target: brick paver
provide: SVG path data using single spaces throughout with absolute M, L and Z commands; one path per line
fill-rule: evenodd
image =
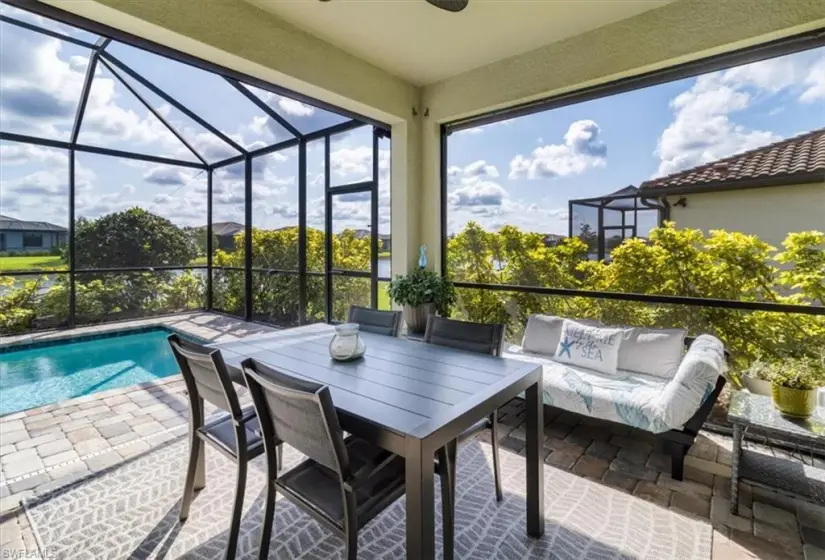
M 713 526 L 713 560 L 757 557 L 798 558 L 804 553 L 807 560 L 825 557 L 825 508 L 799 502 L 741 483 L 739 516 L 729 514 L 730 439 L 716 434 L 701 434 L 687 456 L 684 481 L 676 481 L 670 478 L 670 459 L 647 434 L 548 408 L 545 412 L 544 459 L 549 468 L 559 468 L 673 510 L 704 519 Z M 47 492 L 70 482 L 117 465 L 188 432 L 188 402 L 183 381 L 175 376 L 156 385 L 110 391 L 0 417 L 0 536 L 4 550 L 35 550 L 33 536 L 23 514 L 1 515 L 17 507 L 22 499 Z M 514 400 L 499 411 L 502 452 L 525 453 L 524 404 Z M 211 314 L 195 314 L 188 320 L 190 333 L 215 339 L 225 333 L 210 329 Z M 247 332 L 250 325 L 220 317 L 228 331 Z

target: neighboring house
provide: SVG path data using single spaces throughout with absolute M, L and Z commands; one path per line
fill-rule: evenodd
M 244 231 L 245 226 L 236 222 L 216 222 L 212 224 L 212 231 L 217 241 L 217 248 L 226 251 L 233 251 L 235 248 L 234 236 Z
M 68 230 L 64 227 L 46 222 L 23 221 L 9 216 L 0 215 L 0 252 L 27 252 L 48 251 L 56 247 L 63 247 L 67 242 Z
M 553 233 L 545 234 L 543 241 L 546 247 L 555 247 L 559 245 L 562 241 L 562 240 L 566 239 L 566 236 Z
M 392 248 L 391 241 L 391 234 L 379 234 L 379 250 L 382 252 L 391 252 Z
M 626 238 L 646 235 L 639 214 L 632 222 L 627 210 L 634 207 L 658 214 L 658 223 L 671 219 L 677 227 L 699 229 L 706 233 L 716 229 L 752 234 L 780 250 L 788 233 L 809 230 L 825 231 L 825 128 L 811 132 L 666 176 L 645 181 L 637 188 L 631 186 L 604 197 L 571 201 L 570 235 L 579 235 L 583 223 L 600 247 L 599 257 L 604 258 L 614 244 L 609 241 L 612 237 Z M 619 221 L 623 211 L 626 220 Z
M 788 233 L 815 229 L 825 232 L 825 128 L 814 131 L 677 173 L 645 182 L 640 185 L 640 194 L 656 192 L 669 209 L 669 217 L 678 227 L 699 229 L 707 233 L 715 228 L 751 234 L 780 249 Z
M 378 240 L 379 252 L 387 252 L 391 251 L 391 238 L 390 234 L 378 234 Z M 369 229 L 355 229 L 355 238 L 360 240 L 365 238 L 368 239 L 372 235 L 372 231 Z

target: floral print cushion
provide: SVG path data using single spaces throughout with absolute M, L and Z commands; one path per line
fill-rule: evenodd
M 695 340 L 684 357 L 674 378 L 670 379 L 622 370 L 610 375 L 577 366 L 555 362 L 548 356 L 526 352 L 513 346 L 504 356 L 543 364 L 544 386 L 543 396 L 545 404 L 588 416 L 624 424 L 655 433 L 682 428 L 712 391 L 718 377 L 724 370 L 724 351 L 721 341 L 709 335 L 702 335 Z

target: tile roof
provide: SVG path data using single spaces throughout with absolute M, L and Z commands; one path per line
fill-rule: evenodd
M 793 184 L 795 179 L 812 174 L 821 173 L 825 182 L 825 127 L 791 138 L 673 174 L 643 182 L 639 189 L 687 187 L 706 187 L 711 190 L 734 182 L 742 184 L 768 180 L 773 180 L 779 183 Z
M 47 222 L 40 222 L 24 221 L 5 215 L 0 215 L 0 230 L 7 231 L 40 231 L 63 232 L 68 232 L 67 228 Z
M 235 222 L 214 222 L 212 225 L 212 230 L 214 235 L 222 236 L 233 235 L 245 230 L 245 225 Z M 203 226 L 205 229 L 207 226 Z

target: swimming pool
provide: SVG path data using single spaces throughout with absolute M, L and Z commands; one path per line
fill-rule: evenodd
M 179 369 L 166 339 L 172 331 L 163 327 L 150 327 L 68 339 L 37 343 L 0 349 L 0 415 L 7 414 L 102 391 L 152 381 L 179 373 Z

